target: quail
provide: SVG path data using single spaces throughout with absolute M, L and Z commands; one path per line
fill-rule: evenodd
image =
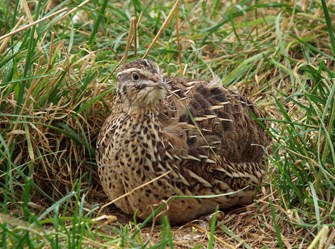
M 156 63 L 147 59 L 140 59 L 125 64 L 116 76 L 117 90 L 112 112 L 103 125 L 97 140 L 96 157 L 99 177 L 104 191 L 112 201 L 118 198 L 115 203 L 124 213 L 135 214 L 142 220 L 149 216 L 160 204 L 165 203 L 165 208 L 159 215 L 166 214 L 172 224 L 183 223 L 199 216 L 213 212 L 218 208 L 223 209 L 249 204 L 253 201 L 256 187 L 260 185 L 266 172 L 264 160 L 264 149 L 270 145 L 271 139 L 266 132 L 262 113 L 249 99 L 223 87 L 219 80 L 206 81 L 175 77 L 163 77 Z

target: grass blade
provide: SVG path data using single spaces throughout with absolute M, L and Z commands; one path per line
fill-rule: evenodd
M 272 218 L 274 225 L 278 241 L 278 244 L 279 248 L 283 249 L 284 247 L 281 234 L 280 228 L 277 222 L 277 218 L 275 213 L 274 206 L 272 199 L 270 199 L 270 205 Z
M 334 29 L 333 29 L 331 20 L 328 9 L 327 5 L 325 0 L 321 0 L 323 10 L 325 17 L 326 22 L 329 35 L 331 47 L 332 47 L 333 56 L 335 57 L 335 42 Z
M 96 21 L 92 32 L 89 39 L 88 44 L 91 46 L 96 37 L 98 30 L 103 18 L 104 18 L 104 14 L 107 6 L 108 0 L 104 0 L 101 7 L 100 12 L 98 12 L 98 17 L 97 21 Z

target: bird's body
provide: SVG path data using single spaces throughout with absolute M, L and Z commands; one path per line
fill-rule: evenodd
M 127 193 L 131 193 L 114 203 L 125 212 L 131 214 L 137 213 L 140 218 L 146 218 L 160 204 L 173 196 L 197 196 L 226 194 L 228 195 L 212 198 L 174 198 L 167 203 L 165 212 L 172 223 L 180 223 L 214 211 L 218 207 L 223 209 L 251 203 L 254 197 L 255 187 L 260 184 L 265 173 L 263 160 L 264 148 L 270 144 L 270 139 L 253 117 L 262 117 L 260 111 L 248 99 L 222 87 L 218 82 L 209 82 L 180 78 L 171 78 L 163 79 L 156 64 L 151 61 L 142 59 L 126 64 L 117 77 L 117 96 L 113 106 L 114 110 L 103 126 L 97 142 L 97 156 L 98 170 L 104 191 L 113 200 Z

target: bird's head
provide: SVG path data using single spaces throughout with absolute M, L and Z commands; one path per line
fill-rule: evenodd
M 154 106 L 160 100 L 165 98 L 166 94 L 166 86 L 164 82 L 158 66 L 152 61 L 145 59 L 139 59 L 126 64 L 123 67 L 116 77 L 117 81 L 117 94 L 121 101 L 123 103 L 127 105 L 131 108 L 150 108 Z

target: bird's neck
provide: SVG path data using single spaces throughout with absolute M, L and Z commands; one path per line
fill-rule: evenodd
M 141 117 L 149 116 L 153 118 L 156 118 L 158 114 L 158 110 L 157 106 L 147 106 L 143 107 L 139 106 L 127 106 L 123 108 L 123 112 L 126 113 L 127 113 L 128 116 L 140 118 Z

